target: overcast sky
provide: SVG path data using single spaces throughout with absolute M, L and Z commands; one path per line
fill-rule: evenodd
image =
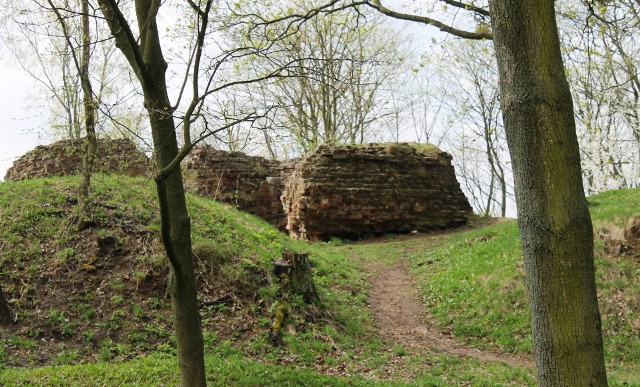
M 28 94 L 34 87 L 34 81 L 21 69 L 2 60 L 0 76 L 0 179 L 4 179 L 5 172 L 11 165 L 14 160 L 38 144 L 37 128 L 43 126 L 46 117 L 37 117 L 35 111 L 26 109 Z
M 42 129 L 46 127 L 47 112 L 46 108 L 38 109 L 29 108 L 29 96 L 35 89 L 35 81 L 30 77 L 16 64 L 7 59 L 12 56 L 0 44 L 0 130 L 2 135 L 0 139 L 0 180 L 4 179 L 6 171 L 16 159 L 36 146 L 49 142 L 39 138 L 38 134 L 43 134 Z M 444 34 L 438 34 L 436 29 L 415 23 L 399 22 L 393 19 L 388 19 L 389 23 L 394 23 L 400 29 L 410 33 L 417 37 L 421 37 L 426 44 L 422 48 L 428 53 L 428 48 L 431 37 Z

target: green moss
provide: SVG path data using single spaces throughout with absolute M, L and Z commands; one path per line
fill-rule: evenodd
M 402 153 L 413 152 L 412 147 L 418 154 L 431 155 L 442 153 L 441 149 L 434 145 L 429 143 L 403 142 L 391 142 L 389 143 L 375 143 L 353 144 L 346 143 L 344 144 L 336 144 L 335 147 L 341 147 L 364 148 L 375 146 L 382 147 L 386 149 L 388 153 Z
M 436 146 L 432 144 L 426 143 L 419 143 L 411 142 L 413 143 L 409 143 L 409 145 L 417 150 L 417 153 L 422 154 L 428 155 L 442 153 L 442 150 L 440 149 Z

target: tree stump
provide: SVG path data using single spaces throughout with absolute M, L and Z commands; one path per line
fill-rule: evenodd
M 635 216 L 630 217 L 624 230 L 624 238 L 626 239 L 627 243 L 634 246 L 640 248 L 640 214 L 633 215 Z
M 282 345 L 282 340 L 281 329 L 289 311 L 287 306 L 289 298 L 289 294 L 301 295 L 306 304 L 313 304 L 320 305 L 321 301 L 316 289 L 313 279 L 313 275 L 310 262 L 307 254 L 299 254 L 288 251 L 282 253 L 282 257 L 274 262 L 274 273 L 278 279 L 280 284 L 280 299 L 276 311 L 270 334 L 270 338 L 273 344 L 278 345 Z
M 308 254 L 299 254 L 288 251 L 282 253 L 282 258 L 276 261 L 274 265 L 274 271 L 277 277 L 281 279 L 285 276 L 287 277 L 286 285 L 292 293 L 303 296 L 305 303 L 310 304 L 320 304 L 321 301 L 316 289 L 313 279 L 313 275 L 310 262 L 308 258 Z
M 4 294 L 1 285 L 0 287 L 0 326 L 5 327 L 9 326 L 13 322 L 13 317 L 9 307 L 8 303 Z

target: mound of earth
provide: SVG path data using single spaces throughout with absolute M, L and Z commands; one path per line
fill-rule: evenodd
M 3 328 L 1 360 L 5 366 L 30 366 L 128 358 L 159 350 L 173 352 L 171 307 L 166 288 L 168 271 L 160 238 L 153 186 L 148 179 L 98 175 L 94 177 L 93 212 L 93 227 L 78 232 L 75 222 L 77 177 L 0 183 L 0 264 L 0 284 L 8 301 L 13 323 Z M 218 340 L 248 338 L 262 333 L 267 329 L 256 322 L 260 318 L 268 318 L 273 300 L 261 298 L 260 294 L 276 294 L 265 290 L 273 286 L 270 262 L 265 257 L 278 255 L 286 237 L 258 220 L 238 215 L 237 211 L 201 198 L 191 198 L 192 213 L 201 214 L 195 219 L 194 244 L 203 329 Z M 272 238 L 271 250 L 259 256 L 246 246 L 254 244 L 238 234 L 244 227 L 258 237 Z

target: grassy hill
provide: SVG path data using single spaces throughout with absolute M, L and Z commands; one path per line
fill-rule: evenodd
M 166 290 L 167 266 L 161 246 L 153 183 L 145 179 L 118 176 L 96 175 L 93 188 L 93 227 L 78 233 L 75 224 L 75 188 L 78 182 L 76 177 L 41 179 L 0 184 L 0 255 L 0 282 L 18 321 L 3 333 L 0 348 L 1 368 L 72 364 L 99 361 L 121 361 L 153 353 L 174 354 L 174 344 L 171 332 L 170 306 Z M 275 306 L 280 300 L 277 284 L 272 275 L 273 261 L 281 256 L 283 249 L 301 251 L 307 248 L 306 244 L 294 241 L 256 217 L 200 197 L 189 196 L 188 200 L 192 221 L 200 301 L 205 305 L 201 310 L 207 345 L 229 347 L 235 342 L 249 342 L 253 347 L 251 351 L 261 353 L 260 346 L 268 346 L 268 333 Z M 289 314 L 299 331 L 323 329 L 325 319 L 336 332 L 347 332 L 345 315 L 354 312 L 347 297 L 362 281 L 362 275 L 350 275 L 348 281 L 326 279 L 352 269 L 350 263 L 325 256 L 317 260 L 316 279 L 327 307 L 326 311 L 304 306 L 299 300 L 292 300 Z M 348 321 L 355 334 L 365 331 L 359 318 L 349 317 Z M 359 307 L 364 308 L 364 298 L 360 298 Z
M 408 238 L 389 237 L 363 244 L 333 242 L 309 245 L 292 240 L 258 218 L 197 196 L 189 196 L 207 360 L 208 379 L 221 384 L 335 385 L 408 384 L 422 385 L 483 384 L 532 384 L 534 380 L 531 370 L 443 355 L 431 349 L 418 353 L 382 340 L 367 306 L 367 275 L 362 269 L 368 259 L 390 264 L 400 261 L 408 263 L 427 307 L 442 329 L 475 346 L 525 354 L 531 351 L 528 311 L 517 227 L 513 220 L 478 229 Z M 167 267 L 160 242 L 154 187 L 149 180 L 99 174 L 93 179 L 94 227 L 78 232 L 75 226 L 75 177 L 0 183 L 0 283 L 18 320 L 0 337 L 0 384 L 13 385 L 29 382 L 44 385 L 91 385 L 100 384 L 173 385 L 177 379 L 174 339 L 171 334 L 170 306 L 165 289 Z M 640 304 L 640 260 L 631 257 L 603 256 L 602 243 L 598 243 L 597 273 L 608 364 L 613 384 L 640 384 L 639 338 Z M 324 307 L 307 306 L 297 298 L 282 298 L 272 274 L 272 262 L 286 249 L 309 252 Z M 590 199 L 595 225 L 623 223 L 640 204 L 640 189 L 607 193 Z M 273 346 L 268 334 L 276 306 L 283 301 L 290 305 L 283 345 Z

